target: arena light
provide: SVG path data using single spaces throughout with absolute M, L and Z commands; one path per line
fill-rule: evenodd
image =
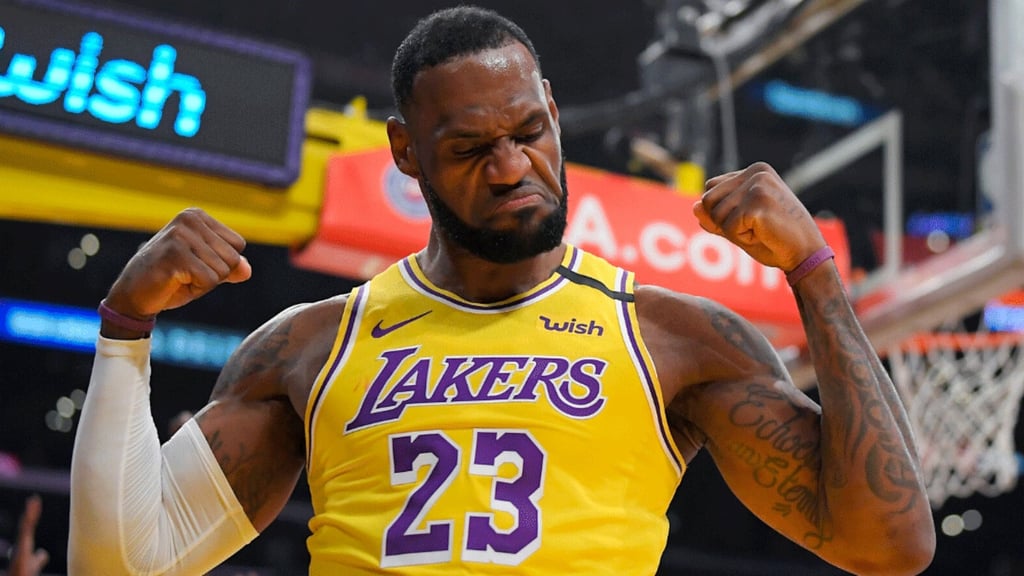
M 972 235 L 975 230 L 975 220 L 972 214 L 964 212 L 922 212 L 918 211 L 910 214 L 907 219 L 906 232 L 909 235 L 925 237 L 936 231 L 940 231 L 955 239 L 963 239 Z
M 833 94 L 812 89 L 794 86 L 786 82 L 775 79 L 758 86 L 760 95 L 766 106 L 776 114 L 850 127 L 862 125 L 878 115 L 876 111 L 851 97 Z
M 22 344 L 81 352 L 93 351 L 99 327 L 99 319 L 95 312 L 91 310 L 60 305 L 3 299 L 0 303 L 0 340 Z
M 1016 332 L 1024 332 L 1024 307 L 995 301 L 987 303 L 983 310 L 983 322 L 986 328 L 991 331 Z
M 94 310 L 54 304 L 10 299 L 0 299 L 0 340 L 19 344 L 87 353 L 93 352 L 100 324 L 99 318 Z M 244 338 L 245 333 L 195 325 L 162 321 L 152 333 L 152 359 L 159 362 L 200 369 L 218 370 Z

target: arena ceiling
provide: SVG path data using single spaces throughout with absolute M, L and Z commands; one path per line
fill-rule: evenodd
M 938 209 L 972 209 L 974 148 L 988 121 L 988 39 L 987 2 L 960 0 L 733 0 L 634 0 L 623 2 L 524 0 L 479 0 L 479 5 L 495 8 L 520 23 L 534 41 L 563 112 L 569 159 L 625 171 L 628 162 L 620 136 L 641 133 L 658 138 L 681 154 L 702 148 L 697 142 L 664 142 L 665 98 L 654 98 L 636 113 L 621 115 L 626 96 L 637 97 L 663 87 L 665 97 L 686 96 L 711 88 L 716 79 L 706 61 L 680 50 L 675 65 L 700 69 L 675 86 L 665 84 L 676 72 L 646 77 L 638 59 L 646 47 L 673 31 L 686 43 L 686 26 L 664 21 L 685 7 L 700 11 L 746 8 L 728 22 L 735 28 L 758 8 L 776 4 L 795 7 L 793 12 L 762 28 L 760 36 L 747 40 L 747 49 L 734 52 L 727 63 L 734 70 L 775 42 L 787 40 L 787 25 L 801 10 L 815 8 L 821 18 L 836 22 L 790 49 L 774 50 L 779 60 L 752 79 L 782 78 L 795 85 L 851 96 L 878 110 L 900 109 L 905 116 L 908 200 Z M 314 101 L 340 107 L 356 96 L 367 97 L 372 112 L 383 117 L 391 112 L 389 65 L 394 48 L 419 17 L 451 2 L 408 0 L 377 2 L 198 0 L 164 2 L 157 0 L 104 0 L 111 4 L 297 47 L 313 57 L 315 68 Z M 768 159 L 783 169 L 845 133 L 842 128 L 805 121 L 782 121 L 743 98 L 742 85 L 736 94 L 740 163 Z M 717 124 L 691 131 L 692 138 L 708 138 L 709 171 L 715 171 Z

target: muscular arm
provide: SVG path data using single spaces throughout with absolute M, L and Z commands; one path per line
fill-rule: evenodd
M 712 302 L 649 289 L 636 294 L 645 340 L 649 342 L 667 393 L 669 418 L 679 438 L 686 440 L 681 448 L 692 453 L 702 443 L 709 451 L 731 489 L 748 508 L 776 530 L 834 564 L 857 574 L 910 574 L 920 572 L 930 559 L 934 534 L 925 495 L 913 472 L 916 464 L 900 406 L 886 374 L 856 324 L 836 310 L 847 303 L 837 279 L 824 268 L 807 279 L 803 306 L 817 305 L 833 312 L 805 319 L 817 349 L 823 404 L 821 408 L 793 386 L 783 365 L 765 338 L 745 320 Z
M 258 330 L 241 345 L 223 370 L 207 407 L 161 448 L 148 404 L 148 344 L 143 340 L 103 340 L 79 430 L 72 466 L 72 506 L 69 556 L 71 573 L 178 574 L 202 573 L 221 562 L 267 526 L 279 512 L 291 494 L 304 460 L 302 417 L 306 393 L 329 350 L 342 303 L 341 299 L 289 309 Z
M 254 526 L 261 531 L 278 515 L 293 490 L 304 463 L 304 436 L 302 420 L 307 392 L 329 351 L 337 318 L 340 308 L 329 303 L 294 307 L 280 314 L 246 339 L 223 369 L 212 392 L 209 404 L 195 417 L 234 493 Z
M 830 262 L 812 273 L 794 289 L 819 383 L 819 394 L 823 411 L 821 419 L 822 474 L 820 481 L 833 512 L 844 515 L 842 528 L 852 528 L 851 536 L 875 535 L 876 543 L 930 558 L 934 545 L 934 527 L 908 418 L 892 382 L 856 319 L 834 265 Z
M 81 417 L 72 458 L 69 569 L 70 574 L 128 574 L 169 575 L 205 573 L 253 539 L 279 512 L 294 487 L 304 459 L 302 418 L 309 389 L 329 351 L 345 299 L 341 298 L 291 308 L 274 318 L 245 340 L 223 369 L 209 404 L 161 447 L 149 404 L 149 343 L 146 322 L 162 311 L 185 305 L 220 285 L 246 281 L 253 269 L 241 252 L 246 245 L 243 237 L 198 208 L 182 210 L 131 258 L 108 293 L 100 310 L 103 320 L 89 389 Z
M 195 418 L 232 489 L 253 525 L 261 531 L 269 525 L 285 505 L 294 488 L 305 462 L 305 444 L 303 417 L 310 388 L 329 354 L 346 298 L 340 296 L 328 300 L 291 307 L 258 329 L 241 344 L 219 375 L 208 404 Z

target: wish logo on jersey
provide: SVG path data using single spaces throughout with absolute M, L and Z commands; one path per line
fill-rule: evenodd
M 604 327 L 598 324 L 595 320 L 590 320 L 589 323 L 579 322 L 575 317 L 568 321 L 558 321 L 541 314 L 538 319 L 544 330 L 555 332 L 563 332 L 573 334 L 602 336 L 604 332 Z
M 608 364 L 605 360 L 594 358 L 571 359 L 553 356 L 474 356 L 416 357 L 419 346 L 384 351 L 380 356 L 383 365 L 368 387 L 358 413 L 345 427 L 346 433 L 384 422 L 397 421 L 408 406 L 465 403 L 506 402 L 537 402 L 540 390 L 554 409 L 571 418 L 582 419 L 594 417 L 605 404 L 601 378 Z

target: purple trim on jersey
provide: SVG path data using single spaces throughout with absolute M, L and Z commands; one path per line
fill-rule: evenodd
M 473 303 L 460 299 L 452 297 L 435 289 L 423 281 L 415 272 L 410 260 L 416 256 L 410 256 L 400 262 L 407 277 L 420 289 L 434 297 L 464 309 L 480 311 L 498 311 L 520 306 L 537 300 L 569 281 L 565 277 L 560 277 L 535 293 L 528 294 L 520 298 L 498 304 L 485 304 Z M 580 261 L 580 251 L 572 246 L 567 247 L 572 251 L 567 268 L 574 270 Z
M 625 323 L 627 340 L 642 371 L 641 376 L 646 387 L 655 412 L 657 423 L 665 448 L 680 474 L 683 467 L 675 452 L 672 448 L 673 444 L 670 436 L 662 421 L 661 415 L 663 410 L 655 387 L 655 383 L 641 350 L 637 337 L 638 330 L 634 330 L 629 312 L 629 303 L 625 301 L 619 302 L 623 319 Z M 626 292 L 628 273 L 622 273 L 618 283 L 620 292 Z
M 581 251 L 575 247 L 570 245 L 567 249 L 572 250 L 572 254 L 569 262 L 567 268 L 571 270 L 576 271 L 582 257 L 581 255 Z
M 323 384 L 317 392 L 310 413 L 307 432 L 309 440 L 307 459 L 307 468 L 311 462 L 313 435 L 313 427 L 321 401 L 340 365 L 341 361 L 354 338 L 355 323 L 366 300 L 369 290 L 367 286 L 362 286 L 355 289 L 355 298 L 342 340 L 334 359 L 323 380 Z

